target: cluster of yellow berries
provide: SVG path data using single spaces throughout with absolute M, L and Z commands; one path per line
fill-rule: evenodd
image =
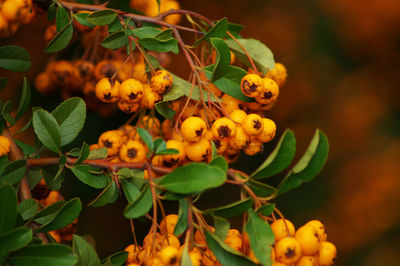
M 98 81 L 95 88 L 95 93 L 98 99 L 106 103 L 113 103 L 117 102 L 118 108 L 126 113 L 133 113 L 140 109 L 138 108 L 151 109 L 155 108 L 155 103 L 161 100 L 162 96 L 161 95 L 168 91 L 173 86 L 173 77 L 167 70 L 159 70 L 154 72 L 149 83 L 144 83 L 134 78 L 129 78 L 121 83 L 117 80 L 115 80 L 105 77 Z
M 10 35 L 16 32 L 21 24 L 27 24 L 31 22 L 34 17 L 35 13 L 32 8 L 32 0 L 0 0 L 0 37 L 5 38 Z
M 9 153 L 10 151 L 10 143 L 9 139 L 3 136 L 0 136 L 0 156 L 3 156 Z
M 130 0 L 129 5 L 132 9 L 139 11 L 148 16 L 154 17 L 158 15 L 158 14 L 172 9 L 177 10 L 181 9 L 180 8 L 179 2 L 175 0 L 161 0 L 160 3 L 160 7 L 158 4 L 156 0 Z M 164 19 L 166 23 L 172 24 L 177 24 L 179 23 L 181 19 L 181 15 L 179 14 L 176 14 L 168 16 Z

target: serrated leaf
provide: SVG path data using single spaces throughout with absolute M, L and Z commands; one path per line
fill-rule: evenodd
M 13 161 L 8 164 L 1 175 L 0 180 L 0 184 L 7 184 L 14 185 L 20 182 L 24 176 L 26 172 L 26 161 L 24 160 L 16 160 L 18 161 Z
M 110 9 L 105 9 L 107 10 L 101 10 L 94 12 L 86 17 L 87 21 L 92 24 L 95 25 L 99 26 L 103 26 L 107 25 L 111 23 L 115 20 L 117 16 L 116 12 Z
M 179 200 L 178 220 L 177 222 L 174 231 L 174 235 L 178 237 L 185 232 L 188 225 L 188 204 L 186 200 L 187 199 L 183 199 Z
M 255 64 L 259 71 L 260 71 L 264 74 L 275 67 L 275 62 L 271 50 L 258 40 L 254 39 L 238 39 L 237 41 L 246 49 L 249 55 L 253 60 Z M 252 66 L 246 54 L 241 47 L 237 44 L 235 40 L 229 38 L 226 42 L 239 61 L 246 65 L 248 67 L 252 67 Z
M 216 208 L 208 209 L 204 211 L 204 214 L 208 215 L 212 215 L 222 217 L 229 219 L 240 215 L 246 211 L 252 206 L 253 202 L 251 198 L 247 198 L 247 199 L 242 200 L 220 207 Z
M 109 49 L 118 49 L 124 46 L 128 45 L 129 41 L 128 37 L 125 33 L 125 31 L 118 31 L 109 35 L 102 41 L 101 45 L 106 48 Z
M 230 51 L 228 46 L 223 39 L 219 38 L 211 38 L 210 41 L 216 52 L 216 58 L 214 66 L 212 72 L 211 81 L 214 81 L 219 79 L 226 75 L 229 69 L 229 67 L 231 60 L 231 56 Z
M 224 157 L 217 155 L 210 163 L 210 165 L 213 166 L 220 168 L 224 173 L 226 173 L 228 169 L 228 164 Z
M 220 168 L 213 166 L 208 165 L 204 163 L 192 163 L 176 169 L 161 179 L 159 186 L 171 192 L 182 194 L 191 194 L 200 192 L 206 189 L 218 187 L 224 183 L 226 179 L 226 175 Z
M 57 32 L 58 32 L 64 28 L 69 22 L 69 15 L 65 8 L 61 7 L 63 6 L 58 6 L 56 14 L 56 26 Z
M 0 47 L 0 68 L 16 72 L 24 72 L 28 71 L 31 65 L 29 53 L 23 48 L 19 46 L 9 45 L 8 46 L 4 46 Z
M 106 175 L 102 174 L 93 174 L 94 171 L 99 171 L 99 169 L 88 165 L 76 165 L 70 168 L 70 169 L 79 180 L 89 186 L 95 188 L 100 189 L 104 188 L 109 184 L 110 180 Z
M 57 33 L 53 38 L 47 45 L 45 51 L 47 53 L 54 53 L 62 50 L 67 47 L 73 35 L 73 30 L 72 21 L 70 21 L 69 24 L 65 25 L 64 28 L 57 32 Z
M 101 207 L 114 202 L 118 199 L 118 189 L 115 183 L 116 182 L 110 182 L 108 186 L 91 202 L 88 205 L 88 206 L 93 207 Z
M 213 217 L 214 221 L 215 235 L 217 237 L 221 240 L 224 241 L 228 233 L 230 228 L 230 221 L 222 217 L 214 216 Z
M 275 241 L 273 232 L 269 225 L 263 220 L 259 217 L 253 209 L 248 209 L 248 220 L 244 228 L 247 233 L 249 237 L 250 246 L 255 255 L 262 265 L 267 266 L 273 265 L 270 257 L 271 251 L 271 247 Z
M 255 172 L 250 176 L 255 179 L 262 179 L 270 177 L 279 173 L 288 167 L 294 159 L 296 150 L 296 141 L 294 133 L 291 130 L 287 129 L 283 134 L 280 139 L 276 147 L 267 158 L 260 166 Z
M 136 128 L 137 132 L 140 136 L 142 140 L 147 146 L 150 152 L 153 152 L 154 150 L 154 143 L 152 139 L 152 137 L 146 130 L 141 128 Z
M 81 147 L 79 155 L 75 163 L 75 165 L 77 165 L 81 163 L 82 162 L 87 159 L 90 153 L 89 145 L 88 144 L 84 142 Z
M 5 184 L 7 185 L 0 185 L 0 235 L 12 229 L 15 223 L 17 215 L 17 197 L 16 193 L 11 185 Z
M 15 229 L 6 233 L 6 234 L 1 235 L 0 240 L 0 263 L 3 264 L 6 258 L 9 253 L 17 250 L 24 247 L 25 246 L 32 240 L 32 230 L 28 228 L 24 227 L 19 227 Z
M 327 159 L 329 150 L 329 145 L 327 137 L 321 131 L 317 129 L 312 140 L 305 153 L 302 157 L 298 162 L 286 176 L 279 185 L 275 196 L 279 196 L 288 191 L 295 188 L 299 187 L 302 183 L 309 182 L 320 172 Z
M 74 140 L 82 129 L 84 125 L 86 117 L 86 104 L 81 98 L 77 97 L 73 97 L 61 103 L 52 113 L 52 114 L 57 121 L 59 125 L 61 134 L 61 146 L 68 144 Z
M 33 199 L 26 199 L 24 200 L 18 204 L 17 208 L 18 212 L 21 216 L 23 220 L 27 220 L 33 217 L 38 211 L 39 207 L 37 202 Z
M 50 150 L 56 153 L 60 153 L 61 142 L 61 138 L 60 129 L 58 124 L 56 120 L 51 114 L 46 111 L 42 109 L 35 109 L 33 113 L 33 122 L 32 120 L 34 130 L 39 140 Z
M 24 79 L 23 86 L 20 98 L 19 106 L 18 106 L 15 118 L 16 121 L 18 121 L 24 113 L 28 107 L 29 103 L 30 103 L 31 93 L 28 81 L 25 76 Z
M 72 246 L 74 253 L 78 255 L 78 262 L 74 265 L 79 266 L 97 266 L 101 265 L 100 259 L 99 258 L 94 248 L 88 243 L 87 243 L 85 239 L 77 235 L 73 235 L 73 244 Z
M 214 26 L 204 35 L 193 44 L 193 46 L 197 46 L 200 43 L 205 40 L 209 40 L 211 38 L 215 38 L 215 37 L 219 38 L 223 38 L 226 34 L 226 32 L 228 28 L 228 21 L 226 17 L 224 18 L 223 18 L 214 24 Z
M 124 215 L 126 218 L 135 219 L 144 216 L 151 208 L 153 204 L 152 197 L 152 193 L 150 187 L 151 186 L 146 186 L 142 191 L 139 197 L 134 201 L 128 204 L 124 210 Z

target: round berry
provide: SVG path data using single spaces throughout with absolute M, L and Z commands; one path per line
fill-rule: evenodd
M 168 71 L 164 70 L 157 70 L 153 75 L 150 82 L 151 86 L 152 89 L 159 94 L 162 94 L 166 92 L 172 87 L 173 83 L 173 78 L 171 74 Z
M 279 87 L 281 87 L 285 84 L 287 77 L 287 72 L 286 68 L 282 63 L 276 62 L 275 65 L 274 69 L 273 69 L 266 73 L 265 77 L 268 78 L 272 79 L 277 83 Z
M 292 264 L 298 261 L 301 256 L 301 247 L 300 245 L 295 238 L 290 237 L 286 237 L 277 242 L 275 249 L 276 249 L 276 256 L 278 260 L 284 263 L 288 264 Z
M 263 87 L 263 83 L 261 78 L 259 75 L 255 74 L 247 74 L 242 78 L 241 83 L 241 89 L 243 93 L 244 94 L 249 97 L 257 97 L 261 91 Z
M 327 235 L 325 226 L 318 220 L 311 220 L 305 225 L 310 225 L 314 227 L 317 230 L 319 241 L 322 242 L 327 240 Z
M 271 141 L 275 136 L 276 132 L 276 125 L 274 121 L 270 119 L 266 118 L 262 118 L 263 128 L 262 132 L 258 135 L 256 136 L 257 140 L 264 143 L 267 142 Z
M 119 99 L 119 88 L 120 84 L 118 81 L 114 81 L 108 78 L 103 78 L 97 82 L 95 90 L 95 95 L 96 93 L 97 98 L 104 102 L 109 103 L 117 102 Z
M 247 135 L 251 136 L 260 135 L 263 130 L 263 128 L 264 126 L 262 121 L 262 117 L 256 114 L 248 114 L 243 120 L 242 125 L 244 130 Z
M 275 237 L 275 241 L 277 242 L 282 239 L 289 236 L 294 236 L 295 234 L 295 228 L 291 221 L 290 221 L 286 219 L 277 219 L 279 220 L 275 220 L 271 225 L 271 228 L 273 232 Z
M 301 247 L 303 255 L 307 255 L 311 256 L 317 253 L 319 248 L 319 242 L 317 230 L 312 226 L 309 225 L 305 225 L 301 227 L 296 231 L 295 238 L 299 243 Z
M 228 138 L 234 135 L 236 130 L 236 126 L 234 122 L 231 120 L 225 117 L 218 119 L 212 124 L 212 128 L 211 129 L 212 133 L 215 138 Z
M 264 78 L 262 79 L 263 83 L 263 88 L 255 99 L 258 102 L 262 104 L 271 104 L 276 102 L 278 98 L 279 94 L 279 88 L 277 84 L 274 80 L 268 78 Z
M 185 119 L 181 126 L 181 132 L 184 139 L 189 142 L 196 142 L 200 140 L 205 133 L 205 132 L 207 128 L 206 123 L 201 118 L 197 117 L 190 117 L 186 119 Z
M 145 161 L 146 159 L 146 149 L 142 142 L 137 140 L 129 140 L 121 147 L 120 156 L 121 160 L 125 162 L 136 163 L 141 163 Z
M 118 153 L 122 145 L 123 140 L 121 134 L 116 130 L 111 130 L 105 132 L 100 135 L 98 142 L 99 147 L 101 148 L 105 147 L 108 151 L 108 156 L 110 156 L 114 155 Z
M 128 79 L 121 83 L 119 87 L 119 95 L 121 99 L 128 102 L 135 103 L 139 102 L 143 96 L 143 84 L 139 81 L 135 79 L 131 78 L 132 79 Z
M 174 165 L 178 163 L 185 158 L 185 151 L 184 147 L 183 142 L 175 140 L 168 140 L 166 143 L 167 150 L 168 149 L 174 149 L 178 151 L 180 153 L 176 154 L 164 155 L 164 161 Z
M 185 145 L 185 153 L 187 158 L 192 161 L 196 162 L 200 162 L 207 161 L 211 148 L 210 141 L 205 138 L 201 138 L 198 142 L 190 142 Z
M 325 241 L 320 243 L 318 258 L 319 265 L 324 266 L 326 266 L 334 264 L 337 255 L 337 251 L 335 245 L 330 242 Z

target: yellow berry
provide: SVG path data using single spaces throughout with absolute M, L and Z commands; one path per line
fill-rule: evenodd
M 146 158 L 146 149 L 142 142 L 135 140 L 129 140 L 121 147 L 120 156 L 121 160 L 132 163 L 140 163 L 145 162 Z
M 325 242 L 321 242 L 320 245 L 318 257 L 318 261 L 320 266 L 326 266 L 334 264 L 337 255 L 337 251 L 335 245 L 330 242 L 324 241 Z
M 171 214 L 166 216 L 165 217 L 162 221 L 161 220 L 160 227 L 162 231 L 163 232 L 167 232 L 167 234 L 169 234 L 173 235 L 174 233 L 175 227 L 178 220 L 178 216 L 174 214 Z
M 128 256 L 126 262 L 127 264 L 134 263 L 138 263 L 138 255 L 140 251 L 140 247 L 137 246 L 133 244 L 132 244 L 128 246 L 123 250 L 128 252 Z
M 229 143 L 227 138 L 220 138 L 216 139 L 213 139 L 213 141 L 214 143 L 218 154 L 221 154 L 225 152 L 228 147 Z
M 242 110 L 238 109 L 237 109 L 232 112 L 231 112 L 230 116 L 231 120 L 235 122 L 236 123 L 241 124 L 246 116 L 247 116 L 246 112 Z
M 277 242 L 282 239 L 288 236 L 294 236 L 295 234 L 295 228 L 294 226 L 289 220 L 285 219 L 278 219 L 271 224 L 271 228 L 274 234 L 275 238 L 275 242 Z
M 160 95 L 152 90 L 151 90 L 150 86 L 146 83 L 143 87 L 143 96 L 141 99 L 141 104 L 144 108 L 148 109 L 152 109 L 155 107 L 155 103 L 161 99 Z
M 122 111 L 128 114 L 133 113 L 139 110 L 140 106 L 140 104 L 138 103 L 134 103 L 126 101 L 120 99 L 117 104 L 118 108 Z
M 103 78 L 97 82 L 95 90 L 95 95 L 96 93 L 97 98 L 104 102 L 109 103 L 117 102 L 119 99 L 119 88 L 120 84 L 118 81 L 114 81 L 108 78 Z
M 173 84 L 173 78 L 172 76 L 168 71 L 164 70 L 157 70 L 153 75 L 150 82 L 152 90 L 153 90 L 159 94 L 163 94 L 171 88 Z
M 327 235 L 325 226 L 318 220 L 311 220 L 305 225 L 310 225 L 314 227 L 317 230 L 319 241 L 322 242 L 327 240 Z
M 10 143 L 9 139 L 3 136 L 0 136 L 0 156 L 6 155 L 6 154 L 10 152 Z
M 184 139 L 189 142 L 196 142 L 200 140 L 204 134 L 207 128 L 206 123 L 201 118 L 197 117 L 190 117 L 186 119 L 185 119 L 181 126 L 181 132 Z
M 231 120 L 225 117 L 218 119 L 212 124 L 212 128 L 211 129 L 212 133 L 215 138 L 228 138 L 234 135 L 236 130 L 236 126 L 234 122 Z
M 270 119 L 266 118 L 262 118 L 263 128 L 262 132 L 258 135 L 256 136 L 257 140 L 264 143 L 267 142 L 271 141 L 275 136 L 276 132 L 276 125 L 274 121 Z
M 295 265 L 296 266 L 318 266 L 318 263 L 316 258 L 312 256 L 302 256 L 297 262 Z
M 119 87 L 119 95 L 121 99 L 128 102 L 135 103 L 139 102 L 143 96 L 143 84 L 139 81 L 135 79 L 131 78 L 132 79 L 128 79 L 121 83 Z
M 274 80 L 268 78 L 264 78 L 262 79 L 263 83 L 263 88 L 255 99 L 258 102 L 262 104 L 270 104 L 276 102 L 279 95 L 279 88 L 277 84 Z
M 241 83 L 241 89 L 243 93 L 244 94 L 249 97 L 257 97 L 261 91 L 263 87 L 263 83 L 261 78 L 259 75 L 255 74 L 247 74 L 242 78 Z
M 179 251 L 176 247 L 168 246 L 166 247 L 164 247 L 160 252 L 159 256 L 158 256 L 160 260 L 163 264 L 161 264 L 167 266 L 178 265 L 180 264 L 180 260 Z
M 300 245 L 295 238 L 290 237 L 286 237 L 277 242 L 275 249 L 276 249 L 276 256 L 278 260 L 284 263 L 288 264 L 292 264 L 298 261 L 301 256 L 301 249 Z
M 263 151 L 263 144 L 260 142 L 255 140 L 251 140 L 246 146 L 243 151 L 247 154 L 247 155 L 252 156 Z
M 185 147 L 185 151 L 186 157 L 192 161 L 197 162 L 207 161 L 210 151 L 211 148 L 210 141 L 205 138 L 201 138 L 198 142 L 191 142 L 186 144 Z
M 281 87 L 285 84 L 287 77 L 287 72 L 286 68 L 282 63 L 276 62 L 275 65 L 274 69 L 273 69 L 266 73 L 265 77 L 273 79 L 278 85 L 280 87 Z
M 247 135 L 251 136 L 260 135 L 263 130 L 263 126 L 262 117 L 256 114 L 248 114 L 243 120 L 242 125 L 244 130 Z
M 123 140 L 121 135 L 119 134 L 117 130 L 110 130 L 112 131 L 107 131 L 101 134 L 99 138 L 98 143 L 99 147 L 101 148 L 105 147 L 108 151 L 108 156 L 110 156 L 114 155 L 118 153 L 122 145 Z
M 229 144 L 232 148 L 237 149 L 244 149 L 250 142 L 250 138 L 245 132 L 242 126 L 237 126 L 235 132 L 235 134 L 231 137 L 229 139 Z
M 308 225 L 306 225 L 301 227 L 296 231 L 295 238 L 301 246 L 303 256 L 304 255 L 313 255 L 317 253 L 319 248 L 319 242 L 317 230 L 312 226 Z

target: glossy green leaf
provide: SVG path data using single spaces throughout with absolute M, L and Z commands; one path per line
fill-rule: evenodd
M 60 152 L 61 143 L 61 139 L 60 128 L 55 118 L 49 113 L 43 109 L 35 109 L 33 113 L 33 120 L 32 122 L 34 130 L 39 140 L 50 150 L 56 153 Z
M 9 184 L 14 185 L 20 182 L 24 176 L 26 172 L 26 161 L 24 160 L 16 160 L 18 161 L 13 161 L 8 164 L 0 177 L 0 184 Z
M 46 224 L 52 221 L 57 215 L 59 211 L 64 205 L 67 202 L 63 201 L 58 201 L 44 208 L 34 215 L 33 220 L 39 224 Z
M 52 190 L 58 190 L 62 187 L 61 186 L 64 179 L 64 164 L 60 164 L 57 166 L 52 166 L 44 168 L 42 168 L 42 172 L 47 186 Z
M 228 28 L 228 22 L 227 18 L 223 18 L 216 23 L 214 25 L 208 32 L 196 41 L 193 45 L 193 46 L 197 46 L 200 43 L 205 40 L 209 40 L 211 38 L 223 38 L 226 34 L 226 32 Z
M 67 47 L 71 40 L 73 35 L 73 27 L 71 23 L 73 21 L 71 21 L 66 25 L 59 31 L 57 33 L 53 38 L 47 45 L 45 51 L 47 53 L 54 53 L 62 50 Z
M 73 16 L 74 19 L 79 23 L 85 26 L 89 27 L 93 27 L 96 26 L 92 24 L 87 20 L 87 16 L 91 15 L 90 14 L 90 13 L 83 12 L 81 13 L 75 13 Z
M 268 197 L 272 195 L 276 192 L 276 188 L 275 188 L 271 186 L 255 180 L 254 179 L 250 179 L 247 183 L 247 184 L 253 191 L 257 196 L 262 197 Z
M 0 264 L 3 264 L 6 258 L 9 253 L 17 250 L 24 247 L 25 246 L 32 240 L 32 230 L 26 227 L 19 227 L 15 229 L 4 234 L 0 236 Z
M 261 214 L 265 216 L 268 216 L 272 214 L 275 208 L 275 204 L 269 203 L 268 203 L 264 205 L 259 208 L 258 208 L 256 212 Z
M 128 37 L 125 33 L 125 31 L 118 31 L 109 35 L 102 41 L 101 45 L 106 48 L 109 49 L 118 49 L 124 46 L 128 45 L 129 41 Z
M 275 196 L 279 196 L 288 191 L 295 188 L 299 187 L 302 183 L 309 182 L 321 171 L 327 159 L 329 151 L 329 145 L 327 137 L 321 131 L 317 129 L 312 140 L 305 153 L 292 169 L 286 176 L 279 185 Z
M 254 39 L 238 39 L 239 43 L 245 48 L 250 56 L 253 60 L 255 64 L 259 71 L 260 71 L 264 74 L 270 70 L 274 68 L 275 64 L 274 58 L 271 50 L 258 40 Z M 248 67 L 252 67 L 250 62 L 246 54 L 241 47 L 237 44 L 235 40 L 229 38 L 226 42 L 239 61 L 246 65 Z
M 132 34 L 136 37 L 140 39 L 151 38 L 155 37 L 156 36 L 162 32 L 162 30 L 158 28 L 153 27 L 149 27 L 143 26 L 145 27 L 139 27 L 132 31 Z
M 161 114 L 164 118 L 168 119 L 172 119 L 176 113 L 176 112 L 171 109 L 167 103 L 163 101 L 161 102 L 156 103 L 155 108 L 159 114 Z
M 144 38 L 146 39 L 141 39 L 139 40 L 139 44 L 149 51 L 162 52 L 174 52 L 176 49 L 178 42 L 176 39 L 172 38 L 165 40 L 161 40 L 154 38 Z
M 16 193 L 11 185 L 5 184 L 7 185 L 0 185 L 0 235 L 12 229 L 15 223 L 15 222 L 17 215 L 17 197 Z
M 153 152 L 154 150 L 154 143 L 152 139 L 152 137 L 146 130 L 141 128 L 137 128 L 137 132 L 140 136 L 142 140 L 147 146 L 148 147 L 150 152 Z
M 71 248 L 65 245 L 55 244 L 49 244 L 47 245 L 32 245 L 21 249 L 11 254 L 10 255 L 7 260 L 10 264 L 14 266 L 31 266 L 35 265 L 46 266 L 72 266 L 76 264 L 78 260 L 77 255 L 73 253 Z
M 76 165 L 70 168 L 70 169 L 79 180 L 89 186 L 95 188 L 100 189 L 104 188 L 109 184 L 110 180 L 105 174 L 94 174 L 93 172 L 99 171 L 99 169 L 88 165 Z
M 87 21 L 92 24 L 95 25 L 99 26 L 103 26 L 107 25 L 111 23 L 115 20 L 117 16 L 116 12 L 110 9 L 105 9 L 107 10 L 101 10 L 94 12 L 86 17 Z
M 178 220 L 177 222 L 174 231 L 174 235 L 179 237 L 179 236 L 185 232 L 188 225 L 188 204 L 186 200 L 187 199 L 182 199 L 180 200 L 179 201 Z
M 82 162 L 87 159 L 90 153 L 89 145 L 88 144 L 84 142 L 81 147 L 79 155 L 75 163 L 75 165 L 77 165 L 81 163 Z
M 52 2 L 49 7 L 47 11 L 47 17 L 48 21 L 50 21 L 54 20 L 55 16 L 56 16 L 57 8 L 55 2 Z
M 120 266 L 125 264 L 127 258 L 129 253 L 125 251 L 119 251 L 108 257 L 102 261 L 102 265 L 107 266 Z
M 29 187 L 31 190 L 38 184 L 43 177 L 43 174 L 41 170 L 37 168 L 32 168 L 34 169 L 30 169 L 27 174 L 28 179 Z
M 287 129 L 283 134 L 280 139 L 276 147 L 267 158 L 260 166 L 251 176 L 252 178 L 257 179 L 262 179 L 270 177 L 279 173 L 288 167 L 294 159 L 296 150 L 296 140 L 293 131 Z
M 272 230 L 268 224 L 264 220 L 259 217 L 253 209 L 248 209 L 248 220 L 244 228 L 247 233 L 249 237 L 250 246 L 255 255 L 262 265 L 267 266 L 273 265 L 270 257 L 271 251 L 271 247 L 274 243 L 274 235 Z
M 90 152 L 88 157 L 86 158 L 89 159 L 104 159 L 106 158 L 108 153 L 108 149 L 104 147 L 104 148 L 95 149 L 91 151 Z
M 242 38 L 240 34 L 240 32 L 245 26 L 240 24 L 229 22 L 228 25 L 228 30 L 234 37 L 238 39 Z M 228 35 L 224 36 L 227 38 L 230 38 L 230 36 Z
M 26 199 L 24 200 L 18 204 L 17 208 L 18 212 L 21 216 L 23 220 L 27 220 L 33 217 L 38 211 L 39 207 L 37 202 L 33 199 Z
M 134 201 L 129 203 L 126 207 L 124 211 L 124 215 L 126 218 L 135 219 L 144 216 L 151 208 L 153 204 L 152 197 L 152 193 L 150 187 L 151 186 L 146 186 L 142 191 L 139 197 Z
M 61 134 L 61 146 L 68 144 L 74 140 L 82 129 L 84 125 L 86 117 L 86 104 L 81 98 L 77 97 L 72 97 L 65 101 L 60 104 L 52 113 L 52 114 L 57 121 L 59 125 Z
M 16 122 L 17 121 L 20 119 L 27 109 L 29 105 L 31 97 L 31 93 L 30 88 L 28 81 L 26 77 L 24 77 L 23 87 L 22 90 L 20 98 L 20 100 L 15 117 Z
M 31 65 L 29 53 L 23 48 L 18 46 L 13 45 L 10 45 L 6 46 L 1 46 L 0 49 L 0 68 L 16 72 L 24 72 L 28 71 Z
M 229 69 L 229 67 L 231 60 L 231 56 L 230 51 L 228 46 L 223 39 L 219 38 L 211 38 L 211 43 L 214 48 L 216 52 L 216 58 L 212 73 L 211 80 L 212 81 L 218 80 L 219 79 L 226 75 Z
M 226 159 L 222 156 L 219 155 L 212 159 L 212 161 L 210 163 L 211 166 L 214 166 L 219 168 L 225 173 L 227 172 L 228 168 L 228 164 L 226 160 Z
M 69 22 L 69 15 L 65 8 L 61 7 L 63 6 L 58 6 L 56 14 L 56 26 L 57 32 L 58 32 L 64 28 Z
M 156 155 L 168 155 L 179 154 L 179 151 L 175 149 L 160 149 L 162 150 L 158 150 L 156 153 Z
M 15 119 L 11 116 L 12 108 L 12 102 L 13 101 L 9 100 L 4 104 L 2 112 L 3 119 L 4 118 L 9 124 L 14 125 L 16 123 Z
M 125 180 L 122 182 L 122 188 L 124 192 L 125 196 L 129 202 L 135 201 L 140 195 L 141 193 L 137 186 L 136 185 Z
M 108 30 L 108 31 L 110 34 L 120 31 L 124 30 L 124 27 L 118 19 L 115 19 L 114 21 L 107 26 Z M 126 31 L 127 32 L 131 29 L 127 28 Z
M 83 238 L 77 235 L 73 235 L 72 247 L 74 252 L 74 253 L 78 255 L 78 262 L 74 265 L 79 266 L 97 266 L 101 265 L 100 260 L 94 248 Z
M 26 124 L 22 127 L 15 133 L 14 132 L 14 136 L 15 136 L 27 130 L 32 124 L 32 117 L 31 117 Z
M 208 231 L 206 230 L 204 231 L 206 238 L 207 244 L 215 256 L 222 265 L 237 266 L 255 266 L 255 264 L 239 252 L 231 248 L 216 236 Z
M 191 194 L 200 192 L 206 189 L 218 187 L 224 183 L 226 179 L 226 175 L 219 167 L 211 166 L 207 164 L 203 163 L 192 163 L 176 169 L 161 179 L 159 186 L 171 192 L 182 194 Z
M 22 142 L 15 139 L 16 140 L 14 140 L 17 145 L 21 150 L 23 152 L 24 156 L 29 156 L 36 152 L 36 149 L 32 146 Z
M 213 217 L 214 221 L 215 235 L 217 237 L 221 240 L 223 241 L 225 240 L 230 228 L 230 221 L 222 217 L 214 216 Z
M 246 198 L 248 199 L 241 200 L 221 207 L 209 209 L 204 211 L 204 214 L 210 214 L 216 216 L 227 218 L 229 219 L 240 215 L 246 211 L 250 208 L 251 208 L 253 202 L 251 198 Z
M 101 207 L 108 204 L 115 202 L 118 198 L 119 192 L 118 194 L 118 189 L 115 183 L 116 182 L 110 182 L 108 186 L 91 202 L 88 205 L 88 206 L 93 207 Z

